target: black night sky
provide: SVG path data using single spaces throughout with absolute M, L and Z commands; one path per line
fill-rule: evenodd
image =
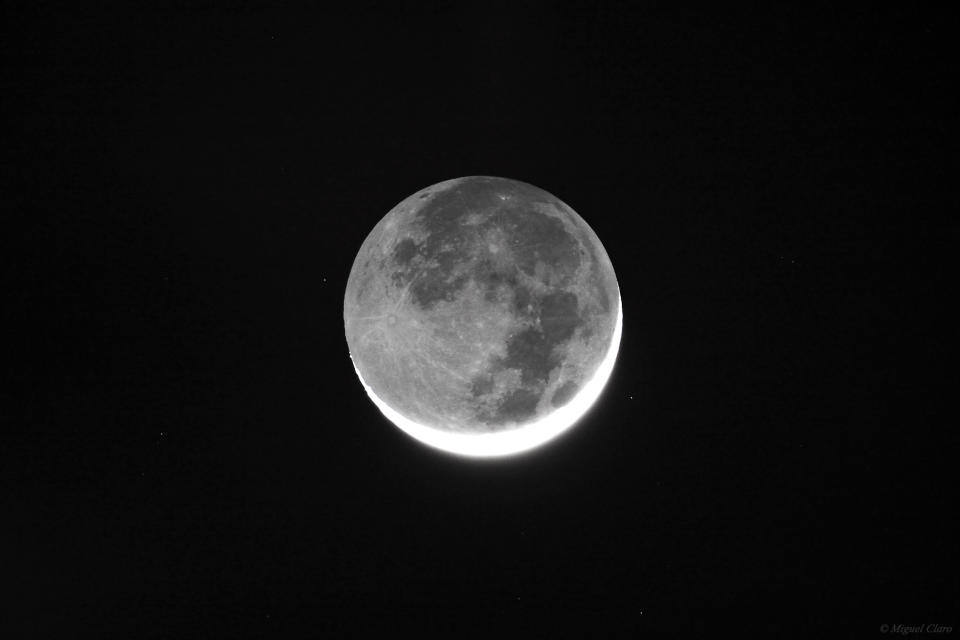
M 5 622 L 21 632 L 4 637 L 187 638 L 424 634 L 627 637 L 635 633 L 875 637 L 882 625 L 957 625 L 955 426 L 945 395 L 957 386 L 947 303 L 955 295 L 956 201 L 948 129 L 956 117 L 947 16 L 916 10 L 697 12 L 604 2 L 571 4 L 373 6 L 301 12 L 245 3 L 217 10 L 179 2 L 151 11 L 9 3 L 0 12 L 0 71 L 4 324 L 0 503 L 4 516 Z M 465 175 L 502 176 L 533 183 L 566 201 L 596 230 L 616 268 L 625 316 L 620 355 L 604 394 L 576 429 L 547 447 L 512 460 L 478 463 L 433 452 L 396 430 L 366 397 L 349 361 L 342 320 L 343 293 L 353 258 L 371 227 L 402 198 L 432 183 Z

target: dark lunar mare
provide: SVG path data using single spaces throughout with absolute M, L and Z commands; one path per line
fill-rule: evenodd
M 579 386 L 574 381 L 565 381 L 560 387 L 556 389 L 552 396 L 551 401 L 552 406 L 557 407 L 561 407 L 570 401 L 576 394 L 579 390 Z
M 417 212 L 415 220 L 427 237 L 419 244 L 407 237 L 395 246 L 391 257 L 396 269 L 393 276 L 397 285 L 404 286 L 412 281 L 410 293 L 412 299 L 422 310 L 429 310 L 440 301 L 453 301 L 470 277 L 449 278 L 463 262 L 463 257 L 471 243 L 477 242 L 490 228 L 500 228 L 507 236 L 515 252 L 516 266 L 529 276 L 535 273 L 537 262 L 542 262 L 554 268 L 561 284 L 568 282 L 580 264 L 579 245 L 568 233 L 560 221 L 536 211 L 533 206 L 537 202 L 556 204 L 555 198 L 532 186 L 497 178 L 482 177 L 465 180 L 436 195 Z M 463 223 L 470 214 L 482 214 L 487 217 L 480 225 L 469 227 Z M 490 277 L 508 277 L 488 270 Z M 510 196 L 506 201 L 499 199 L 500 194 Z
M 590 282 L 592 286 L 597 293 L 597 300 L 601 311 L 605 314 L 610 311 L 610 301 L 607 292 L 607 286 L 601 268 L 601 264 L 592 243 L 589 238 L 585 238 L 583 244 L 586 248 L 588 252 L 591 266 L 590 278 Z
M 526 319 L 539 319 L 539 324 L 527 327 L 510 337 L 507 342 L 506 356 L 495 360 L 487 375 L 491 378 L 500 371 L 515 369 L 520 371 L 521 386 L 510 394 L 494 411 L 478 417 L 489 423 L 520 422 L 534 417 L 539 399 L 554 369 L 562 365 L 562 358 L 556 350 L 572 337 L 581 321 L 577 311 L 577 296 L 571 292 L 559 291 L 533 297 L 531 304 L 519 314 Z

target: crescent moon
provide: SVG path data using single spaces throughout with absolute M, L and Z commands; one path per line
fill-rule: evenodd
M 344 302 L 345 331 L 354 370 L 373 403 L 397 427 L 417 441 L 444 452 L 475 458 L 502 457 L 536 449 L 571 429 L 595 403 L 611 375 L 619 349 L 623 320 L 622 304 L 611 262 L 595 233 L 570 207 L 549 193 L 526 183 L 500 178 L 476 176 L 442 182 L 413 194 L 394 207 L 371 231 L 357 255 L 348 281 Z

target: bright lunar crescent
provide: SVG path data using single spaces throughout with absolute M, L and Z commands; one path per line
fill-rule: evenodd
M 418 191 L 395 206 L 370 232 L 353 263 L 344 298 L 345 335 L 353 365 L 368 395 L 388 419 L 416 440 L 445 451 L 473 457 L 493 457 L 517 453 L 537 447 L 569 429 L 594 403 L 610 375 L 617 354 L 622 326 L 622 307 L 613 265 L 595 233 L 580 216 L 555 196 L 530 184 L 502 178 L 474 176 L 445 181 Z

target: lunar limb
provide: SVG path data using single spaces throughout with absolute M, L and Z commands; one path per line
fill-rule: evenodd
M 517 453 L 538 446 L 570 428 L 595 402 L 612 371 L 622 330 L 622 306 L 612 265 L 597 236 L 573 210 L 550 194 L 531 185 L 507 179 L 476 176 L 442 182 L 414 194 L 397 205 L 376 225 L 361 247 L 349 276 L 344 304 L 346 338 L 355 369 L 373 402 L 394 424 L 419 441 L 451 453 L 486 457 Z

